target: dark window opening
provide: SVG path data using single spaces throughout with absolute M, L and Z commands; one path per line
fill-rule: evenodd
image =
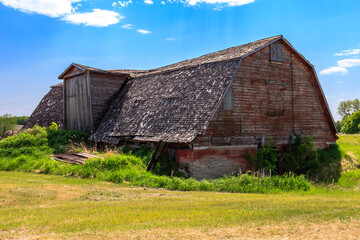
M 270 60 L 276 62 L 283 62 L 284 58 L 283 53 L 283 48 L 282 44 L 278 43 L 274 43 L 270 45 Z

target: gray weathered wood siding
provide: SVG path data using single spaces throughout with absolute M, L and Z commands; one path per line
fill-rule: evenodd
M 92 127 L 91 108 L 90 99 L 89 84 L 89 80 L 88 75 L 89 74 L 85 73 L 74 77 L 68 78 L 64 80 L 64 98 L 65 126 L 67 129 L 80 130 L 90 132 Z
M 115 75 L 90 72 L 90 83 L 91 101 L 93 121 L 93 130 L 95 130 L 101 122 L 107 110 L 111 104 L 114 98 L 121 88 L 125 81 L 127 77 L 126 75 L 122 76 Z

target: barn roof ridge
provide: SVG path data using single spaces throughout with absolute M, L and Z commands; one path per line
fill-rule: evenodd
M 277 35 L 275 36 L 269 37 L 233 47 L 225 48 L 225 49 L 202 55 L 198 57 L 188 59 L 178 62 L 160 67 L 146 70 L 125 69 L 109 70 L 107 71 L 124 73 L 128 73 L 134 77 L 153 74 L 175 70 L 185 69 L 189 67 L 195 67 L 203 64 L 236 60 L 246 57 L 251 54 L 261 49 L 274 42 L 285 38 L 281 35 Z M 250 47 L 246 50 L 245 47 Z
M 71 67 L 75 66 L 86 71 L 90 71 L 103 73 L 116 74 L 127 74 L 133 78 L 146 75 L 157 74 L 172 71 L 184 69 L 191 67 L 195 67 L 203 64 L 219 62 L 223 62 L 235 60 L 243 58 L 280 39 L 284 39 L 282 35 L 276 35 L 271 37 L 261 39 L 244 44 L 233 47 L 226 48 L 221 50 L 206 54 L 202 55 L 198 57 L 188 59 L 178 62 L 156 68 L 149 69 L 145 70 L 127 69 L 121 69 L 105 70 L 84 65 L 75 62 L 69 65 L 61 75 L 57 78 L 61 79 Z
M 107 70 L 105 70 L 97 68 L 91 67 L 77 63 L 71 63 L 58 77 L 58 79 L 63 79 L 66 74 L 72 67 L 76 67 L 82 70 L 83 72 L 79 73 L 81 74 L 87 71 L 102 73 L 110 74 L 121 75 L 129 75 L 128 73 L 120 72 L 114 72 Z

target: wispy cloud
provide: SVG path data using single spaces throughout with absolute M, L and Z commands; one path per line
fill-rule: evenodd
M 19 10 L 26 13 L 35 13 L 52 17 L 60 17 L 74 12 L 75 10 L 72 4 L 82 0 L 30 0 L 32 1 L 26 0 L 0 0 L 3 5 Z
M 121 1 L 113 2 L 112 5 L 114 7 L 127 7 L 134 2 L 131 1 L 133 0 L 129 0 L 127 1 Z
M 359 55 L 360 53 L 360 49 L 350 49 L 348 50 L 344 50 L 338 53 L 333 54 L 336 56 L 344 56 L 355 55 Z
M 346 83 L 343 81 L 338 81 L 335 83 L 340 84 Z
M 167 38 L 164 40 L 169 41 L 174 41 L 176 39 L 174 38 Z
M 255 0 L 185 0 L 186 3 L 192 6 L 203 3 L 212 4 L 222 4 L 230 6 L 239 6 L 255 2 Z
M 120 20 L 124 18 L 124 17 L 117 13 L 112 11 L 97 9 L 93 9 L 93 11 L 92 12 L 82 13 L 76 13 L 64 16 L 61 20 L 69 22 L 75 24 L 83 24 L 87 26 L 105 27 L 114 24 L 118 23 Z
M 142 34 L 148 34 L 152 33 L 152 32 L 148 30 L 138 29 L 137 30 L 138 32 Z
M 360 59 L 343 59 L 345 60 L 341 60 L 337 61 L 338 66 L 343 67 L 349 68 L 352 67 L 356 66 L 360 66 Z
M 131 24 L 126 24 L 122 26 L 122 28 L 129 29 L 133 29 L 133 25 Z
M 152 5 L 153 3 L 153 1 L 151 0 L 144 0 L 144 3 L 147 4 Z
M 339 74 L 345 74 L 349 71 L 345 68 L 343 67 L 333 66 L 335 67 L 331 67 L 323 70 L 319 73 L 322 75 Z

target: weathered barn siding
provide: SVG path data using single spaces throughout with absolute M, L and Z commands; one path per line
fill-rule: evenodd
M 244 171 L 252 169 L 251 167 L 246 159 L 246 155 L 249 151 L 255 153 L 256 146 L 252 145 L 244 145 L 240 146 L 239 145 L 235 146 L 219 146 L 194 148 L 193 150 L 183 149 L 177 149 L 177 162 L 181 168 L 185 168 L 187 172 L 191 173 L 191 175 L 197 178 L 203 179 L 208 178 L 215 178 L 230 174 L 236 174 L 240 171 Z
M 284 45 L 284 63 L 271 62 L 269 56 L 269 46 L 243 59 L 232 85 L 234 97 L 234 110 L 227 110 L 221 105 L 214 116 L 204 136 L 196 138 L 194 146 L 210 146 L 256 144 L 261 143 L 262 140 L 270 137 L 274 139 L 274 143 L 278 145 L 289 143 L 290 135 L 298 134 L 313 137 L 317 148 L 324 147 L 327 142 L 335 142 L 335 136 L 325 115 L 325 106 L 321 103 L 315 79 L 311 67 L 306 65 L 302 59 Z
M 115 96 L 119 91 L 124 83 L 128 75 L 115 75 L 108 73 L 103 73 L 87 71 L 81 71 L 83 72 L 76 71 L 77 67 L 73 67 L 66 73 L 64 81 L 65 117 L 66 128 L 69 129 L 80 130 L 85 131 L 90 133 L 97 128 L 104 116 L 108 108 L 111 104 Z
M 98 73 L 94 72 L 90 72 L 90 87 L 91 95 L 92 119 L 93 123 L 92 130 L 97 129 L 105 114 L 110 105 L 111 105 L 114 98 L 121 88 L 127 78 L 127 75 L 117 75 Z
M 336 141 L 336 136 L 331 128 L 331 124 L 326 115 L 326 103 L 322 102 L 320 91 L 311 67 L 306 64 L 302 58 L 285 45 L 283 45 L 283 63 L 270 61 L 270 45 L 243 59 L 229 90 L 233 96 L 233 106 L 229 101 L 226 96 L 210 123 L 204 135 L 196 138 L 193 143 L 194 150 L 182 150 L 178 152 L 178 159 L 180 166 L 186 167 L 197 176 L 216 175 L 212 170 L 216 168 L 223 172 L 231 173 L 228 168 L 248 170 L 250 166 L 246 164 L 244 152 L 236 150 L 230 153 L 217 150 L 225 149 L 230 146 L 236 149 L 248 146 L 247 150 L 255 150 L 258 145 L 268 138 L 273 138 L 275 145 L 289 145 L 290 135 L 309 136 L 313 138 L 316 148 L 322 148 Z M 213 153 L 209 156 L 197 153 L 204 151 Z
M 83 74 L 68 78 L 64 80 L 64 94 L 65 120 L 65 128 L 67 129 L 80 130 L 90 132 L 92 128 L 91 108 L 90 95 L 90 84 L 88 75 L 89 74 L 85 73 Z

